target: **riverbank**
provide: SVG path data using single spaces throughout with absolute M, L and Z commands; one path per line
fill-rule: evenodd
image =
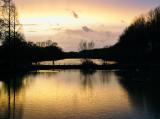
M 124 70 L 131 69 L 160 69 L 160 65 L 155 64 L 157 65 L 155 65 L 151 64 L 153 65 L 149 64 L 151 65 L 147 65 L 131 64 L 107 64 L 105 65 L 32 65 L 30 68 L 33 70 L 44 70 L 59 69 L 86 69 L 101 70 L 121 70 L 126 69 Z
M 134 64 L 107 64 L 103 65 L 25 65 L 11 66 L 13 67 L 9 66 L 1 66 L 0 71 L 1 73 L 6 72 L 15 73 L 26 72 L 40 70 L 53 70 L 60 69 L 64 70 L 75 69 L 92 70 L 133 70 L 131 69 L 136 70 L 149 70 L 147 69 L 156 70 L 160 70 L 160 64 L 150 64 L 146 65 Z

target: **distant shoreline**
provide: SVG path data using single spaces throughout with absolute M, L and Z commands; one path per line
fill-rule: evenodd
M 160 64 L 158 65 L 147 65 L 131 64 L 107 64 L 105 65 L 33 65 L 31 68 L 31 69 L 36 70 L 45 70 L 60 69 L 82 69 L 87 70 L 91 69 L 96 70 L 120 70 L 127 69 L 125 70 L 130 69 L 153 69 L 151 68 L 155 69 L 158 68 L 156 69 L 160 69 Z
M 160 64 L 146 64 L 148 65 L 144 64 L 145 65 L 139 64 L 108 64 L 104 65 L 34 65 L 26 66 L 24 65 L 22 66 L 9 68 L 9 66 L 5 66 L 3 65 L 0 69 L 0 73 L 15 73 L 26 72 L 42 70 L 68 70 L 72 69 L 87 70 L 160 70 Z

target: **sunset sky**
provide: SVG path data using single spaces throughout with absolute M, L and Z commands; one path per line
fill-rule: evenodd
M 18 11 L 19 15 L 20 21 L 23 25 L 23 31 L 27 40 L 36 42 L 41 41 L 52 40 L 58 43 L 65 51 L 78 50 L 78 45 L 81 40 L 92 41 L 96 42 L 96 47 L 103 47 L 108 45 L 112 45 L 116 43 L 119 35 L 123 32 L 124 28 L 130 24 L 134 19 L 135 17 L 148 12 L 151 9 L 156 7 L 160 4 L 160 0 L 14 0 L 17 6 Z

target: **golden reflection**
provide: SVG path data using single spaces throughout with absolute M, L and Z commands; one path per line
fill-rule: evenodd
M 98 71 L 88 71 L 70 70 L 64 71 L 66 70 L 58 72 L 58 71 L 53 72 L 53 71 L 46 72 L 42 71 L 34 72 L 27 76 L 21 77 L 22 79 L 16 82 L 12 81 L 6 82 L 0 82 L 0 107 L 5 107 L 0 110 L 4 115 L 0 115 L 2 117 L 8 115 L 12 116 L 11 118 L 21 119 L 22 115 L 26 118 L 40 118 L 39 113 L 47 118 L 47 116 L 54 117 L 63 118 L 68 115 L 77 113 L 77 110 L 81 114 L 88 115 L 92 115 L 93 112 L 99 113 L 102 111 L 108 112 L 113 111 L 115 112 L 121 110 L 122 114 L 131 109 L 129 102 L 127 92 L 119 85 L 117 77 L 114 72 Z M 16 89 L 17 85 L 20 88 Z
M 34 77 L 35 82 L 32 86 L 32 88 L 28 89 L 27 93 L 26 94 L 28 104 L 30 102 L 35 102 L 32 104 L 33 108 L 37 106 L 38 105 L 43 112 L 46 108 L 46 107 L 53 111 L 58 112 L 68 112 L 68 109 L 73 109 L 74 112 L 75 104 L 80 109 L 84 106 L 88 113 L 102 109 L 107 107 L 108 110 L 113 110 L 117 111 L 117 109 L 128 110 L 129 110 L 129 106 L 128 97 L 127 93 L 120 87 L 116 80 L 117 80 L 116 77 L 112 77 L 110 83 L 111 84 L 104 87 L 101 87 L 101 81 L 97 78 L 100 76 L 96 75 L 94 77 L 96 78 L 93 78 L 89 76 L 83 76 L 80 81 L 78 77 L 76 76 L 83 75 L 78 72 L 69 72 L 69 73 L 64 71 L 59 73 L 55 75 L 50 75 L 50 77 L 49 77 L 45 74 Z M 84 85 L 88 86 L 86 87 L 84 91 Z M 52 112 L 48 112 L 46 113 L 50 113 Z M 83 110 L 80 110 L 81 111 L 83 112 Z M 53 105 L 51 106 L 48 105 Z

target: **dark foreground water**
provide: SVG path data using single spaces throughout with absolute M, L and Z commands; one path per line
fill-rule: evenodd
M 0 82 L 0 119 L 160 119 L 160 84 L 156 83 L 152 83 L 148 80 L 158 80 L 159 73 L 153 75 L 152 71 L 146 72 L 148 73 L 141 72 L 111 71 L 90 71 L 70 70 L 62 71 L 45 71 L 33 72 L 28 74 L 10 75 L 5 74 L 1 75 Z M 149 83 L 144 83 L 144 81 L 147 82 Z

